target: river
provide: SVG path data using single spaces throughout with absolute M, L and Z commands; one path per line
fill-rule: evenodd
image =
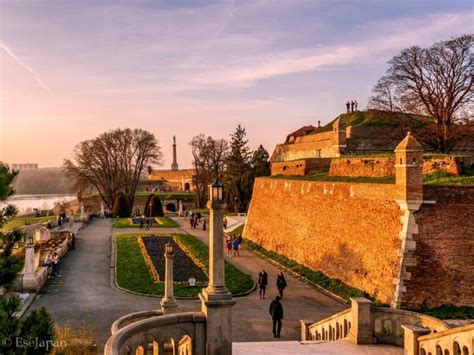
M 59 194 L 57 195 L 15 195 L 8 199 L 8 202 L 16 206 L 21 214 L 29 211 L 35 208 L 42 210 L 50 209 L 54 207 L 56 203 L 61 203 L 68 202 L 76 198 L 76 195 L 68 194 Z

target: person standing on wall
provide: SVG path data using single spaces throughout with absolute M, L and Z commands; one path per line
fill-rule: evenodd
M 271 302 L 269 310 L 270 315 L 272 316 L 273 326 L 273 334 L 275 338 L 280 338 L 280 336 L 282 325 L 283 313 L 283 309 L 282 305 L 280 301 L 280 297 L 276 296 L 275 300 Z
M 280 296 L 281 299 L 283 299 L 283 292 L 287 285 L 286 280 L 284 276 L 283 272 L 280 271 L 278 274 L 276 283 Z
M 268 274 L 264 271 L 266 270 L 262 270 L 259 274 L 258 282 L 259 291 L 259 295 L 260 299 L 264 299 L 265 297 L 266 287 L 268 283 Z

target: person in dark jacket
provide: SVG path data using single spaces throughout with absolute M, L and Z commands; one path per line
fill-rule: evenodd
M 268 283 L 268 274 L 264 271 L 266 270 L 262 270 L 259 274 L 258 283 L 260 300 L 265 298 L 266 287 Z
M 276 296 L 275 300 L 271 302 L 269 310 L 270 315 L 272 316 L 273 326 L 273 334 L 275 338 L 279 338 L 282 326 L 283 313 L 283 309 L 282 305 L 280 301 L 280 297 Z
M 283 292 L 287 285 L 283 272 L 280 271 L 278 274 L 276 283 L 280 296 L 281 299 L 283 299 Z

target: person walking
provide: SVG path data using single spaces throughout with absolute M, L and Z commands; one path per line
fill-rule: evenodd
M 266 270 L 262 270 L 259 274 L 258 282 L 259 292 L 259 298 L 261 299 L 265 299 L 266 285 L 267 287 L 268 281 L 268 274 L 264 271 Z
M 354 103 L 355 111 L 359 110 L 358 109 L 358 104 L 357 100 L 354 100 Z
M 346 112 L 349 113 L 350 111 L 350 103 L 348 100 L 346 103 Z
M 354 112 L 354 102 L 355 101 L 351 100 L 350 104 L 351 110 L 351 112 Z
M 234 253 L 234 256 L 238 256 L 240 257 L 239 249 L 239 245 L 240 243 L 238 238 L 236 237 L 234 237 L 232 244 L 233 249 Z
M 276 296 L 274 301 L 272 301 L 270 305 L 269 312 L 272 317 L 273 327 L 273 334 L 275 338 L 280 338 L 281 328 L 282 328 L 283 310 L 282 304 L 281 304 L 279 296 Z
M 280 299 L 283 299 L 283 292 L 287 285 L 286 280 L 284 276 L 283 272 L 280 271 L 278 274 L 276 283 L 278 291 L 279 291 Z
M 206 231 L 206 221 L 207 220 L 203 219 L 203 231 Z
M 232 241 L 230 237 L 226 240 L 227 252 L 227 256 L 232 257 Z
M 140 226 L 139 228 L 141 231 L 144 227 L 144 218 L 142 215 L 140 218 Z
M 53 252 L 52 260 L 53 266 L 53 272 L 54 276 L 59 277 L 61 277 L 60 270 L 60 258 L 57 252 Z

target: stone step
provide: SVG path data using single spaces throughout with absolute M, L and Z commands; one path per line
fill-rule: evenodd
M 393 346 L 376 344 L 370 345 L 356 345 L 345 339 L 336 341 L 318 341 L 312 342 L 286 341 L 282 340 L 267 342 L 233 342 L 232 347 L 233 355 L 278 355 L 301 354 L 332 354 L 336 355 L 347 354 L 352 354 L 356 355 L 360 354 L 375 355 L 399 355 L 403 354 L 403 348 Z

